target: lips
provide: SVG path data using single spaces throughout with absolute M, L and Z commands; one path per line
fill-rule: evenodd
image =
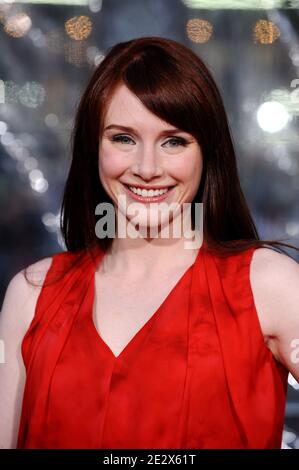
M 136 201 L 145 203 L 152 202 L 159 202 L 164 200 L 165 199 L 172 193 L 175 186 L 168 187 L 168 191 L 165 193 L 161 195 L 155 196 L 144 196 L 136 194 L 132 191 L 131 190 L 129 186 L 124 184 L 124 189 L 125 187 L 126 192 L 132 199 Z M 130 186 L 142 189 L 148 189 L 146 190 L 155 189 L 166 189 L 167 187 L 146 188 L 143 186 L 138 186 L 130 185 Z
M 122 183 L 126 186 L 129 187 L 133 187 L 137 189 L 138 188 L 147 190 L 154 189 L 152 190 L 168 189 L 173 187 L 175 185 L 164 185 L 152 186 L 154 187 L 147 186 L 140 184 L 141 185 L 135 184 L 129 184 Z

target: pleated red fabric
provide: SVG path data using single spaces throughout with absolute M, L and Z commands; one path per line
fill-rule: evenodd
M 280 448 L 284 419 L 288 371 L 275 360 L 270 350 L 266 347 L 256 311 L 249 278 L 249 270 L 254 248 L 224 258 L 207 251 L 203 243 L 194 263 L 183 275 L 158 309 L 127 345 L 117 358 L 97 332 L 92 317 L 95 270 L 105 254 L 98 247 L 95 261 L 86 253 L 60 282 L 43 286 L 37 302 L 34 318 L 22 341 L 22 353 L 27 374 L 17 448 L 178 448 Z M 64 252 L 55 255 L 45 281 L 51 280 L 76 254 Z

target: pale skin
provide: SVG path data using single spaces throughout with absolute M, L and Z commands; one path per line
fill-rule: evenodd
M 100 142 L 99 165 L 102 183 L 113 201 L 117 204 L 117 196 L 124 193 L 123 183 L 142 183 L 148 187 L 158 185 L 177 185 L 171 197 L 181 203 L 191 201 L 196 192 L 201 177 L 202 157 L 199 145 L 192 136 L 184 132 L 177 132 L 162 136 L 161 132 L 173 127 L 151 114 L 127 89 L 122 87 L 114 95 L 105 117 L 105 127 L 112 124 L 128 126 L 134 129 L 134 133 L 118 129 L 111 129 L 102 135 Z M 93 315 L 95 326 L 116 357 L 157 309 L 182 275 L 194 262 L 198 250 L 185 250 L 183 240 L 151 239 L 117 239 L 113 240 L 111 253 L 105 257 L 95 275 L 96 289 Z M 296 355 L 294 344 L 299 346 L 299 265 L 289 257 L 266 248 L 255 249 L 250 267 L 250 282 L 257 313 L 265 341 L 275 359 L 286 367 L 299 382 L 299 351 Z M 6 292 L 0 317 L 0 337 L 5 346 L 5 363 L 0 365 L 0 448 L 15 448 L 16 444 L 25 380 L 25 371 L 20 349 L 21 342 L 33 318 L 40 287 L 30 286 L 20 271 L 10 282 Z M 41 285 L 53 259 L 45 258 L 30 266 L 29 272 Z M 173 137 L 183 137 L 189 142 L 187 146 L 180 145 Z M 128 136 L 120 142 L 111 141 L 115 135 Z

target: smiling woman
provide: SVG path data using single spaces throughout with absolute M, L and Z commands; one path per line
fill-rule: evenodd
M 103 133 L 100 138 L 99 147 L 99 173 L 100 181 L 116 207 L 125 207 L 117 202 L 120 195 L 126 196 L 126 206 L 134 201 L 150 204 L 147 211 L 134 218 L 134 225 L 151 228 L 151 221 L 156 219 L 150 213 L 155 211 L 155 203 L 163 201 L 170 205 L 177 202 L 182 208 L 184 203 L 191 203 L 195 196 L 199 185 L 202 169 L 202 158 L 200 146 L 195 137 L 188 133 L 178 129 L 170 129 L 168 123 L 162 120 L 148 110 L 136 96 L 123 83 L 115 91 L 105 114 Z M 167 213 L 163 212 L 159 222 L 162 227 L 171 222 Z M 127 212 L 123 214 L 131 223 L 133 219 Z M 119 124 L 109 124 L 115 122 Z
M 280 448 L 283 429 L 288 373 L 299 379 L 299 361 L 295 352 L 299 337 L 299 266 L 293 259 L 278 251 L 280 246 L 292 246 L 281 242 L 260 240 L 240 185 L 235 155 L 223 102 L 213 78 L 201 59 L 184 45 L 167 38 L 146 37 L 116 44 L 93 73 L 78 107 L 73 135 L 73 156 L 62 203 L 62 230 L 67 250 L 37 262 L 15 276 L 9 284 L 2 309 L 0 336 L 6 344 L 6 362 L 1 370 L 0 389 L 0 447 L 44 448 Z M 160 237 L 164 225 L 175 228 L 179 213 L 166 220 L 163 213 L 158 221 L 150 217 L 160 204 L 190 205 L 190 226 L 179 236 Z M 116 226 L 124 222 L 128 232 L 103 239 L 96 237 L 97 206 L 102 203 L 113 205 Z M 196 204 L 203 204 L 203 231 L 199 233 L 195 215 Z M 145 228 L 145 236 L 137 238 L 131 228 Z M 184 244 L 191 236 L 200 241 L 198 246 Z M 130 209 L 136 202 L 141 209 L 136 216 Z M 151 236 L 150 228 L 155 228 L 157 236 Z

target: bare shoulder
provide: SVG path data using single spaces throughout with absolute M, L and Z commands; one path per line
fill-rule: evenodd
M 254 252 L 252 258 L 250 272 L 253 282 L 256 281 L 262 283 L 262 287 L 266 287 L 268 285 L 272 287 L 292 288 L 296 286 L 291 281 L 298 281 L 299 269 L 299 264 L 292 258 L 282 253 L 279 253 L 269 248 L 257 248 Z
M 276 251 L 274 249 L 266 248 L 259 248 L 254 250 L 252 262 L 256 267 L 264 268 L 277 266 L 275 267 L 286 270 L 292 269 L 299 270 L 299 265 L 294 259 L 287 255 Z
M 298 290 L 299 270 L 299 264 L 291 257 L 268 248 L 259 248 L 254 251 L 252 258 L 250 270 L 250 276 L 253 287 L 257 292 L 264 291 L 265 295 L 270 294 L 275 297 L 277 291 L 278 296 L 284 293 L 289 294 Z
M 250 269 L 250 280 L 255 304 L 261 326 L 267 345 L 271 350 L 276 358 L 285 364 L 284 349 L 289 348 L 286 343 L 291 342 L 294 334 L 299 338 L 299 325 L 298 321 L 299 315 L 299 265 L 293 258 L 269 248 L 257 248 L 253 254 Z
M 7 288 L 1 310 L 1 316 L 3 321 L 17 321 L 20 328 L 29 326 L 33 316 L 37 299 L 42 287 L 44 280 L 52 262 L 52 257 L 44 258 L 30 265 L 26 269 L 26 276 L 25 273 L 25 269 L 18 272 L 10 281 Z

